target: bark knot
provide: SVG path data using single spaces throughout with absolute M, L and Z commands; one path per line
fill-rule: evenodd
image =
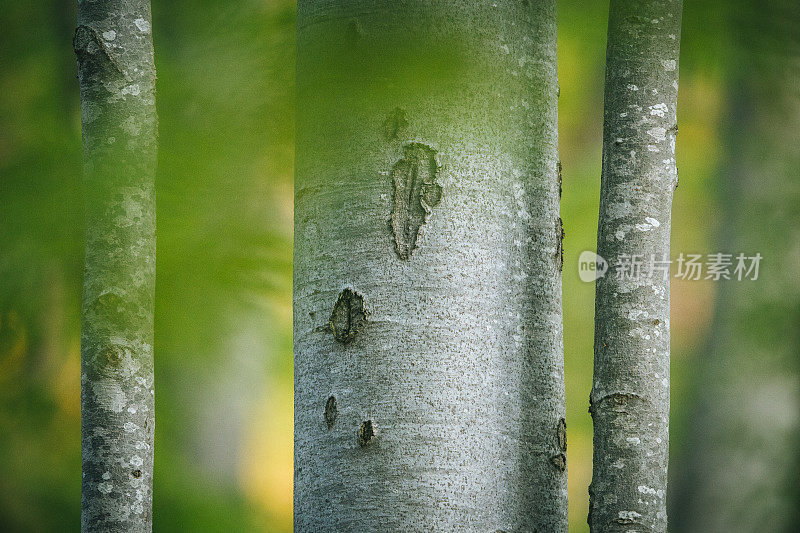
M 566 468 L 566 457 L 564 453 L 560 453 L 555 455 L 550 458 L 550 462 L 561 472 L 564 472 Z
M 348 344 L 354 340 L 356 336 L 362 329 L 366 321 L 366 312 L 363 297 L 352 289 L 346 288 L 341 293 L 335 305 L 329 320 L 329 329 L 333 334 L 335 339 L 344 344 Z
M 361 447 L 365 447 L 370 444 L 375 437 L 376 433 L 371 420 L 368 420 L 363 422 L 358 431 L 358 442 Z
M 335 422 L 338 416 L 338 411 L 337 402 L 335 396 L 331 395 L 326 402 L 324 414 L 325 421 L 327 426 L 328 430 L 330 430 Z
M 598 407 L 605 403 L 610 403 L 610 406 L 613 411 L 624 412 L 627 408 L 630 401 L 635 400 L 643 400 L 645 399 L 635 393 L 627 392 L 615 392 L 602 396 L 598 401 L 592 401 L 590 396 L 590 402 L 589 413 L 594 417 L 595 412 Z

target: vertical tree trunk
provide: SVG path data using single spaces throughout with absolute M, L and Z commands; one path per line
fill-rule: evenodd
M 298 101 L 295 215 L 294 320 L 295 378 L 295 525 L 297 531 L 567 531 L 561 299 L 561 230 L 557 160 L 556 2 L 548 0 L 449 3 L 430 0 L 387 2 L 302 0 L 298 7 Z
M 667 531 L 666 492 L 668 449 L 669 383 L 669 273 L 643 267 L 639 273 L 625 265 L 669 259 L 671 197 L 677 182 L 675 152 L 678 63 L 682 0 L 612 0 L 609 21 L 605 95 L 603 164 L 597 253 L 616 267 L 597 282 L 594 376 L 589 408 L 594 420 L 594 462 L 590 498 L 589 524 L 593 531 Z
M 79 1 L 78 24 L 74 40 L 80 82 L 86 192 L 86 259 L 82 319 L 82 531 L 151 531 L 154 412 L 153 369 L 153 310 L 155 271 L 155 209 L 154 186 L 157 123 L 154 96 L 155 77 L 149 1 L 142 0 Z

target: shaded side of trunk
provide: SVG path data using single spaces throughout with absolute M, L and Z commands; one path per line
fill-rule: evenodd
M 555 1 L 450 3 L 426 0 L 388 2 L 304 0 L 298 4 L 298 103 L 295 199 L 294 316 L 295 383 L 295 526 L 297 531 L 567 531 L 567 511 L 561 297 L 561 224 L 559 212 Z
M 607 275 L 597 281 L 593 385 L 589 401 L 594 424 L 594 459 L 589 521 L 592 531 L 667 531 L 666 501 L 669 407 L 669 272 L 659 268 L 657 262 L 669 258 L 671 200 L 677 181 L 675 154 L 678 65 L 682 0 L 612 0 L 609 20 L 605 94 L 603 162 L 597 253 L 612 265 Z
M 78 24 L 74 40 L 80 83 L 86 193 L 86 257 L 82 317 L 81 401 L 82 405 L 82 531 L 151 531 L 154 412 L 153 369 L 153 310 L 155 271 L 155 208 L 154 185 L 156 154 L 155 70 L 154 66 L 149 1 L 140 0 L 79 1 Z

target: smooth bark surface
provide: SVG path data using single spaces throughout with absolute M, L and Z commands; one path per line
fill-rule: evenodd
M 608 36 L 604 117 L 603 163 L 597 252 L 612 266 L 607 275 L 597 281 L 594 375 L 589 407 L 594 420 L 594 458 L 588 521 L 592 531 L 667 531 L 666 498 L 669 408 L 669 272 L 645 268 L 651 260 L 669 259 L 670 216 L 673 191 L 677 184 L 675 152 L 679 46 L 682 0 L 611 0 Z M 645 265 L 638 270 L 632 266 L 639 262 Z
M 559 215 L 555 1 L 445 2 L 422 0 L 388 2 L 303 0 L 298 5 L 298 102 L 295 198 L 294 315 L 295 384 L 295 531 L 567 531 L 567 512 L 561 296 L 561 223 Z
M 155 270 L 155 213 L 154 180 L 156 161 L 156 116 L 154 96 L 155 75 L 149 2 L 145 0 L 79 1 L 78 24 L 74 40 L 80 83 L 86 193 L 86 258 L 82 318 L 81 396 L 82 412 L 82 531 L 151 531 L 152 513 L 154 405 L 153 376 L 153 309 Z

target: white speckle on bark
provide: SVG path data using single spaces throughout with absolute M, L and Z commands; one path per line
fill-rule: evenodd
M 650 111 L 650 115 L 659 117 L 663 118 L 668 110 L 667 104 L 663 103 L 659 103 L 649 107 Z
M 112 492 L 113 488 L 113 484 L 110 482 L 100 482 L 97 487 L 100 492 L 105 494 L 109 494 Z
M 111 41 L 115 40 L 116 36 L 116 31 L 112 30 L 108 30 L 110 31 L 104 31 L 102 35 L 105 40 L 107 41 Z
M 618 515 L 620 519 L 625 520 L 633 520 L 641 517 L 642 515 L 639 513 L 635 511 L 619 511 Z
M 137 18 L 134 22 L 134 23 L 139 30 L 144 33 L 149 33 L 151 29 L 151 25 L 150 22 L 142 18 Z
M 645 132 L 650 136 L 655 139 L 657 143 L 662 141 L 666 139 L 666 129 L 662 127 L 655 127 Z
M 132 84 L 127 86 L 126 86 L 121 89 L 121 95 L 125 96 L 129 94 L 133 96 L 138 96 L 140 93 L 140 86 L 137 84 Z
M 674 59 L 669 59 L 671 60 L 663 60 L 662 63 L 663 66 L 666 71 L 673 71 L 676 69 L 677 63 Z

